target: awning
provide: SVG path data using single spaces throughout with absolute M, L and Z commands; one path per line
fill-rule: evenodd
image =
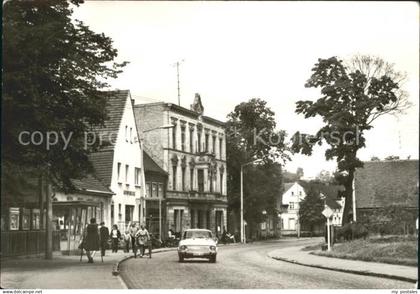
M 53 202 L 52 205 L 58 207 L 89 207 L 94 206 L 99 207 L 100 205 L 100 203 L 91 201 L 55 201 L 57 202 Z

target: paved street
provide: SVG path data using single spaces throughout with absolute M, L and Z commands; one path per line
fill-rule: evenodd
M 283 241 L 250 244 L 245 246 L 227 246 L 219 247 L 217 264 L 211 264 L 204 260 L 188 260 L 184 263 L 179 263 L 176 252 L 167 252 L 154 255 L 152 259 L 145 258 L 141 259 L 131 259 L 121 263 L 121 276 L 129 288 L 213 288 L 231 288 L 235 289 L 246 288 L 342 288 L 376 288 L 401 289 L 413 287 L 412 283 L 380 278 L 338 272 L 313 268 L 275 260 L 267 256 L 269 252 L 279 248 L 314 243 L 310 240 L 300 241 Z

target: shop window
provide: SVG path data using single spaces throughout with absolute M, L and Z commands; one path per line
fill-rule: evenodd
M 175 232 L 181 232 L 182 230 L 183 220 L 183 216 L 184 210 L 180 209 L 175 209 L 174 212 L 174 218 L 175 228 Z
M 156 183 L 152 183 L 152 197 L 158 198 L 158 190 L 157 185 Z
M 203 212 L 202 210 L 198 210 L 197 221 L 197 228 L 203 228 Z
M 40 209 L 32 209 L 32 230 L 39 230 L 40 228 Z
M 19 230 L 20 226 L 20 213 L 19 208 L 10 208 L 9 211 L 9 229 L 12 230 Z
M 30 209 L 23 208 L 22 211 L 22 230 L 30 230 Z
M 114 224 L 114 206 L 115 205 L 111 204 L 111 209 L 110 207 L 111 211 L 111 223 Z
M 128 222 L 133 221 L 134 206 L 132 205 L 125 205 L 125 221 Z
M 158 185 L 158 197 L 163 198 L 164 194 L 163 196 L 163 185 L 164 184 L 160 183 Z
M 151 183 L 149 182 L 147 183 L 146 184 L 146 193 L 147 197 L 151 197 L 152 196 L 151 191 Z

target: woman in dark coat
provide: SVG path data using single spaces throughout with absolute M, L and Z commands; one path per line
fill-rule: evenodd
M 98 229 L 98 225 L 96 224 L 96 220 L 97 219 L 94 218 L 90 219 L 90 224 L 87 226 L 86 231 L 84 243 L 84 247 L 87 253 L 86 253 L 89 260 L 88 261 L 89 263 L 93 263 L 93 258 L 95 254 L 99 249 L 100 245 L 100 241 Z

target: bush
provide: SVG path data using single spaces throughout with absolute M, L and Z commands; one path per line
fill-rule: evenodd
M 336 241 L 340 241 L 343 239 L 347 241 L 352 240 L 363 238 L 364 240 L 368 235 L 368 230 L 364 225 L 353 222 L 355 223 L 350 223 L 345 225 L 340 228 L 337 228 L 335 234 L 335 239 Z

